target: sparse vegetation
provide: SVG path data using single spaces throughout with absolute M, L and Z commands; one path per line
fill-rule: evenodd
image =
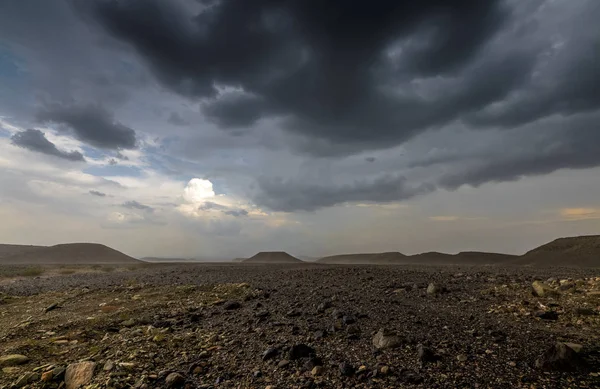
M 43 268 L 35 266 L 25 266 L 27 267 L 19 266 L 2 266 L 0 269 L 0 278 L 30 277 L 36 277 L 42 275 L 45 271 Z

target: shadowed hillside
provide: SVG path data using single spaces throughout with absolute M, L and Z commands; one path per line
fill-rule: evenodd
M 600 235 L 593 235 L 589 236 L 584 236 L 560 238 L 536 248 L 528 252 L 514 261 L 515 264 L 533 266 L 557 266 L 580 267 L 600 267 Z
M 285 252 L 260 252 L 252 257 L 241 261 L 244 263 L 301 263 L 304 262 L 296 258 Z
M 373 265 L 390 264 L 414 264 L 437 265 L 451 264 L 466 265 L 485 265 L 507 263 L 517 257 L 512 255 L 481 252 L 462 252 L 454 255 L 450 254 L 435 252 L 430 252 L 409 256 L 403 254 L 398 252 L 391 252 L 389 253 L 355 254 L 349 254 L 330 256 L 319 259 L 317 263 L 334 264 L 369 264 Z
M 23 252 L 0 258 L 0 264 L 34 264 L 38 265 L 51 264 L 136 264 L 141 262 L 118 251 L 100 244 L 84 243 L 74 243 L 70 244 L 63 244 L 47 247 L 42 247 L 35 250 Z
M 18 254 L 37 251 L 38 250 L 46 248 L 46 246 L 22 245 L 4 244 L 0 244 L 0 259 L 3 258 Z

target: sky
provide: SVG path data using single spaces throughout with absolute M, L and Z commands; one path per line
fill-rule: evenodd
M 415 1 L 227 0 L 19 0 L 0 3 L 0 243 L 48 245 L 69 242 L 98 242 L 135 256 L 186 257 L 219 259 L 250 256 L 259 251 L 283 250 L 299 256 L 320 256 L 353 252 L 494 251 L 519 254 L 558 237 L 600 233 L 600 4 L 597 0 L 429 0 Z

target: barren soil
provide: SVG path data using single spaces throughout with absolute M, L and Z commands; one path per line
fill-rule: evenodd
M 31 388 L 64 388 L 64 366 L 86 360 L 96 363 L 92 378 L 84 388 L 154 388 L 177 387 L 200 388 L 527 388 L 588 388 L 600 385 L 600 277 L 598 270 L 506 268 L 493 267 L 337 266 L 311 264 L 291 265 L 196 264 L 192 265 L 153 265 L 108 272 L 100 271 L 23 277 L 0 284 L 0 357 L 19 353 L 29 359 L 21 365 L 0 367 L 0 387 L 8 388 L 15 384 Z M 536 361 L 558 341 L 582 346 L 565 367 L 555 364 L 536 366 Z M 396 336 L 396 347 L 379 350 L 373 343 L 374 335 L 381 329 Z M 537 297 L 532 294 L 532 281 L 544 280 L 555 296 Z

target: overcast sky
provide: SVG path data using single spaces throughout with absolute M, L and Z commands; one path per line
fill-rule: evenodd
M 80 241 L 100 242 L 135 256 L 180 256 L 210 258 L 249 256 L 260 250 L 284 250 L 296 255 L 316 256 L 349 252 L 399 251 L 404 252 L 481 250 L 520 253 L 557 237 L 600 232 L 600 0 L 424 0 L 420 1 L 274 0 L 123 0 L 71 1 L 19 0 L 0 3 L 0 243 L 49 244 Z

